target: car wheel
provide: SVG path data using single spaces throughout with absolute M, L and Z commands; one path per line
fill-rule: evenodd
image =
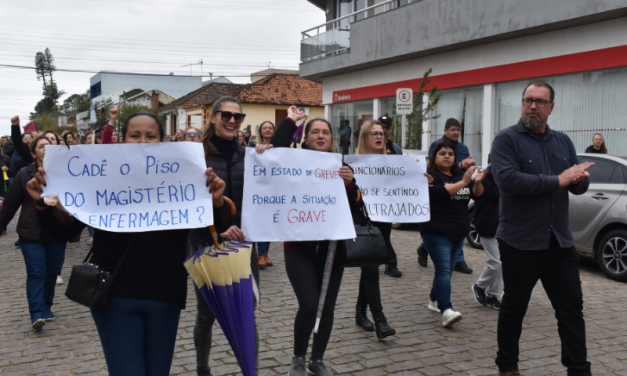
M 610 279 L 623 282 L 627 281 L 627 230 L 613 230 L 603 237 L 597 248 L 597 260 L 600 267 L 604 274 Z
M 469 213 L 470 225 L 471 229 L 467 237 L 467 240 L 470 245 L 474 248 L 479 249 L 483 249 L 483 247 L 480 241 L 480 237 L 477 231 L 476 230 L 474 218 L 474 210 Z

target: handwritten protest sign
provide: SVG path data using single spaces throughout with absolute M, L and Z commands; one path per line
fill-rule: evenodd
M 430 220 L 428 184 L 427 179 L 424 175 L 426 171 L 425 156 L 399 155 L 347 155 L 344 160 L 353 168 L 356 182 L 360 189 L 370 217 L 373 221 L 384 222 L 410 223 L 425 222 Z
M 355 238 L 355 231 L 344 184 L 338 172 L 342 165 L 341 155 L 307 150 L 286 148 L 269 149 L 259 156 L 253 148 L 247 148 L 245 163 L 245 179 L 242 212 L 242 230 L 250 241 L 295 241 L 318 240 L 337 240 Z
M 179 143 L 100 145 L 73 145 L 70 150 L 65 146 L 47 145 L 44 161 L 47 185 L 44 189 L 43 197 L 57 197 L 65 209 L 81 221 L 95 228 L 115 232 L 135 232 L 206 227 L 213 224 L 212 198 L 206 186 L 205 164 L 203 148 L 200 143 Z

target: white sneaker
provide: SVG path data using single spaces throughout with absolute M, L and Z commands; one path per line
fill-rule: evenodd
M 440 309 L 438 308 L 437 301 L 430 301 L 428 305 L 428 309 L 438 313 L 441 313 Z
M 57 276 L 56 284 L 59 285 L 63 284 L 64 283 L 63 279 L 59 276 Z
M 443 314 L 443 326 L 445 327 L 449 327 L 458 322 L 462 319 L 462 314 L 451 309 L 447 309 Z

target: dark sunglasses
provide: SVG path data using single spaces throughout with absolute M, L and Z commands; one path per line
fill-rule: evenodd
M 198 132 L 188 132 L 187 131 L 186 136 L 194 137 L 198 137 Z
M 233 118 L 235 123 L 243 123 L 244 120 L 246 116 L 246 114 L 242 113 L 234 113 L 227 111 L 217 111 L 213 114 L 221 113 L 221 117 L 222 121 L 227 122 L 228 122 Z

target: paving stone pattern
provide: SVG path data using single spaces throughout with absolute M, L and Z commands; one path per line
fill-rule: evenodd
M 396 231 L 392 232 L 392 242 L 398 254 L 403 277 L 395 280 L 380 273 L 384 311 L 398 335 L 377 342 L 375 334 L 362 331 L 354 323 L 354 308 L 358 289 L 359 269 L 346 269 L 335 315 L 335 325 L 325 359 L 327 366 L 337 375 L 373 376 L 390 375 L 497 375 L 494 359 L 496 352 L 496 323 L 498 311 L 478 306 L 473 299 L 471 288 L 484 264 L 485 258 L 483 251 L 465 247 L 467 262 L 475 271 L 473 275 L 453 274 L 453 304 L 463 315 L 463 320 L 450 329 L 442 328 L 440 315 L 426 309 L 434 270 L 431 263 L 427 269 L 418 267 L 415 250 L 421 239 L 417 230 Z M 38 332 L 31 331 L 25 292 L 26 271 L 20 249 L 13 246 L 17 238 L 14 219 L 7 234 L 0 239 L 0 374 L 5 375 L 107 375 L 106 366 L 95 325 L 88 310 L 64 298 L 65 284 L 57 288 L 54 310 L 57 319 Z M 589 355 L 594 375 L 627 375 L 627 298 L 626 285 L 605 279 L 593 259 L 583 257 L 580 265 L 584 291 Z M 260 375 L 286 375 L 292 352 L 292 333 L 297 301 L 284 270 L 282 244 L 273 243 L 269 255 L 276 265 L 261 272 L 262 303 L 257 312 L 260 337 Z M 521 370 L 523 375 L 566 375 L 560 361 L 560 342 L 553 310 L 542 288 L 538 286 L 534 292 L 526 318 L 521 343 Z M 193 329 L 195 314 L 195 300 L 190 281 L 187 309 L 182 313 L 171 373 L 177 375 L 195 375 L 195 352 L 193 342 Z M 216 324 L 210 364 L 214 375 L 235 375 L 241 373 L 229 345 Z M 80 243 L 68 245 L 62 277 L 67 280 L 72 265 L 81 262 L 88 251 L 86 231 Z

